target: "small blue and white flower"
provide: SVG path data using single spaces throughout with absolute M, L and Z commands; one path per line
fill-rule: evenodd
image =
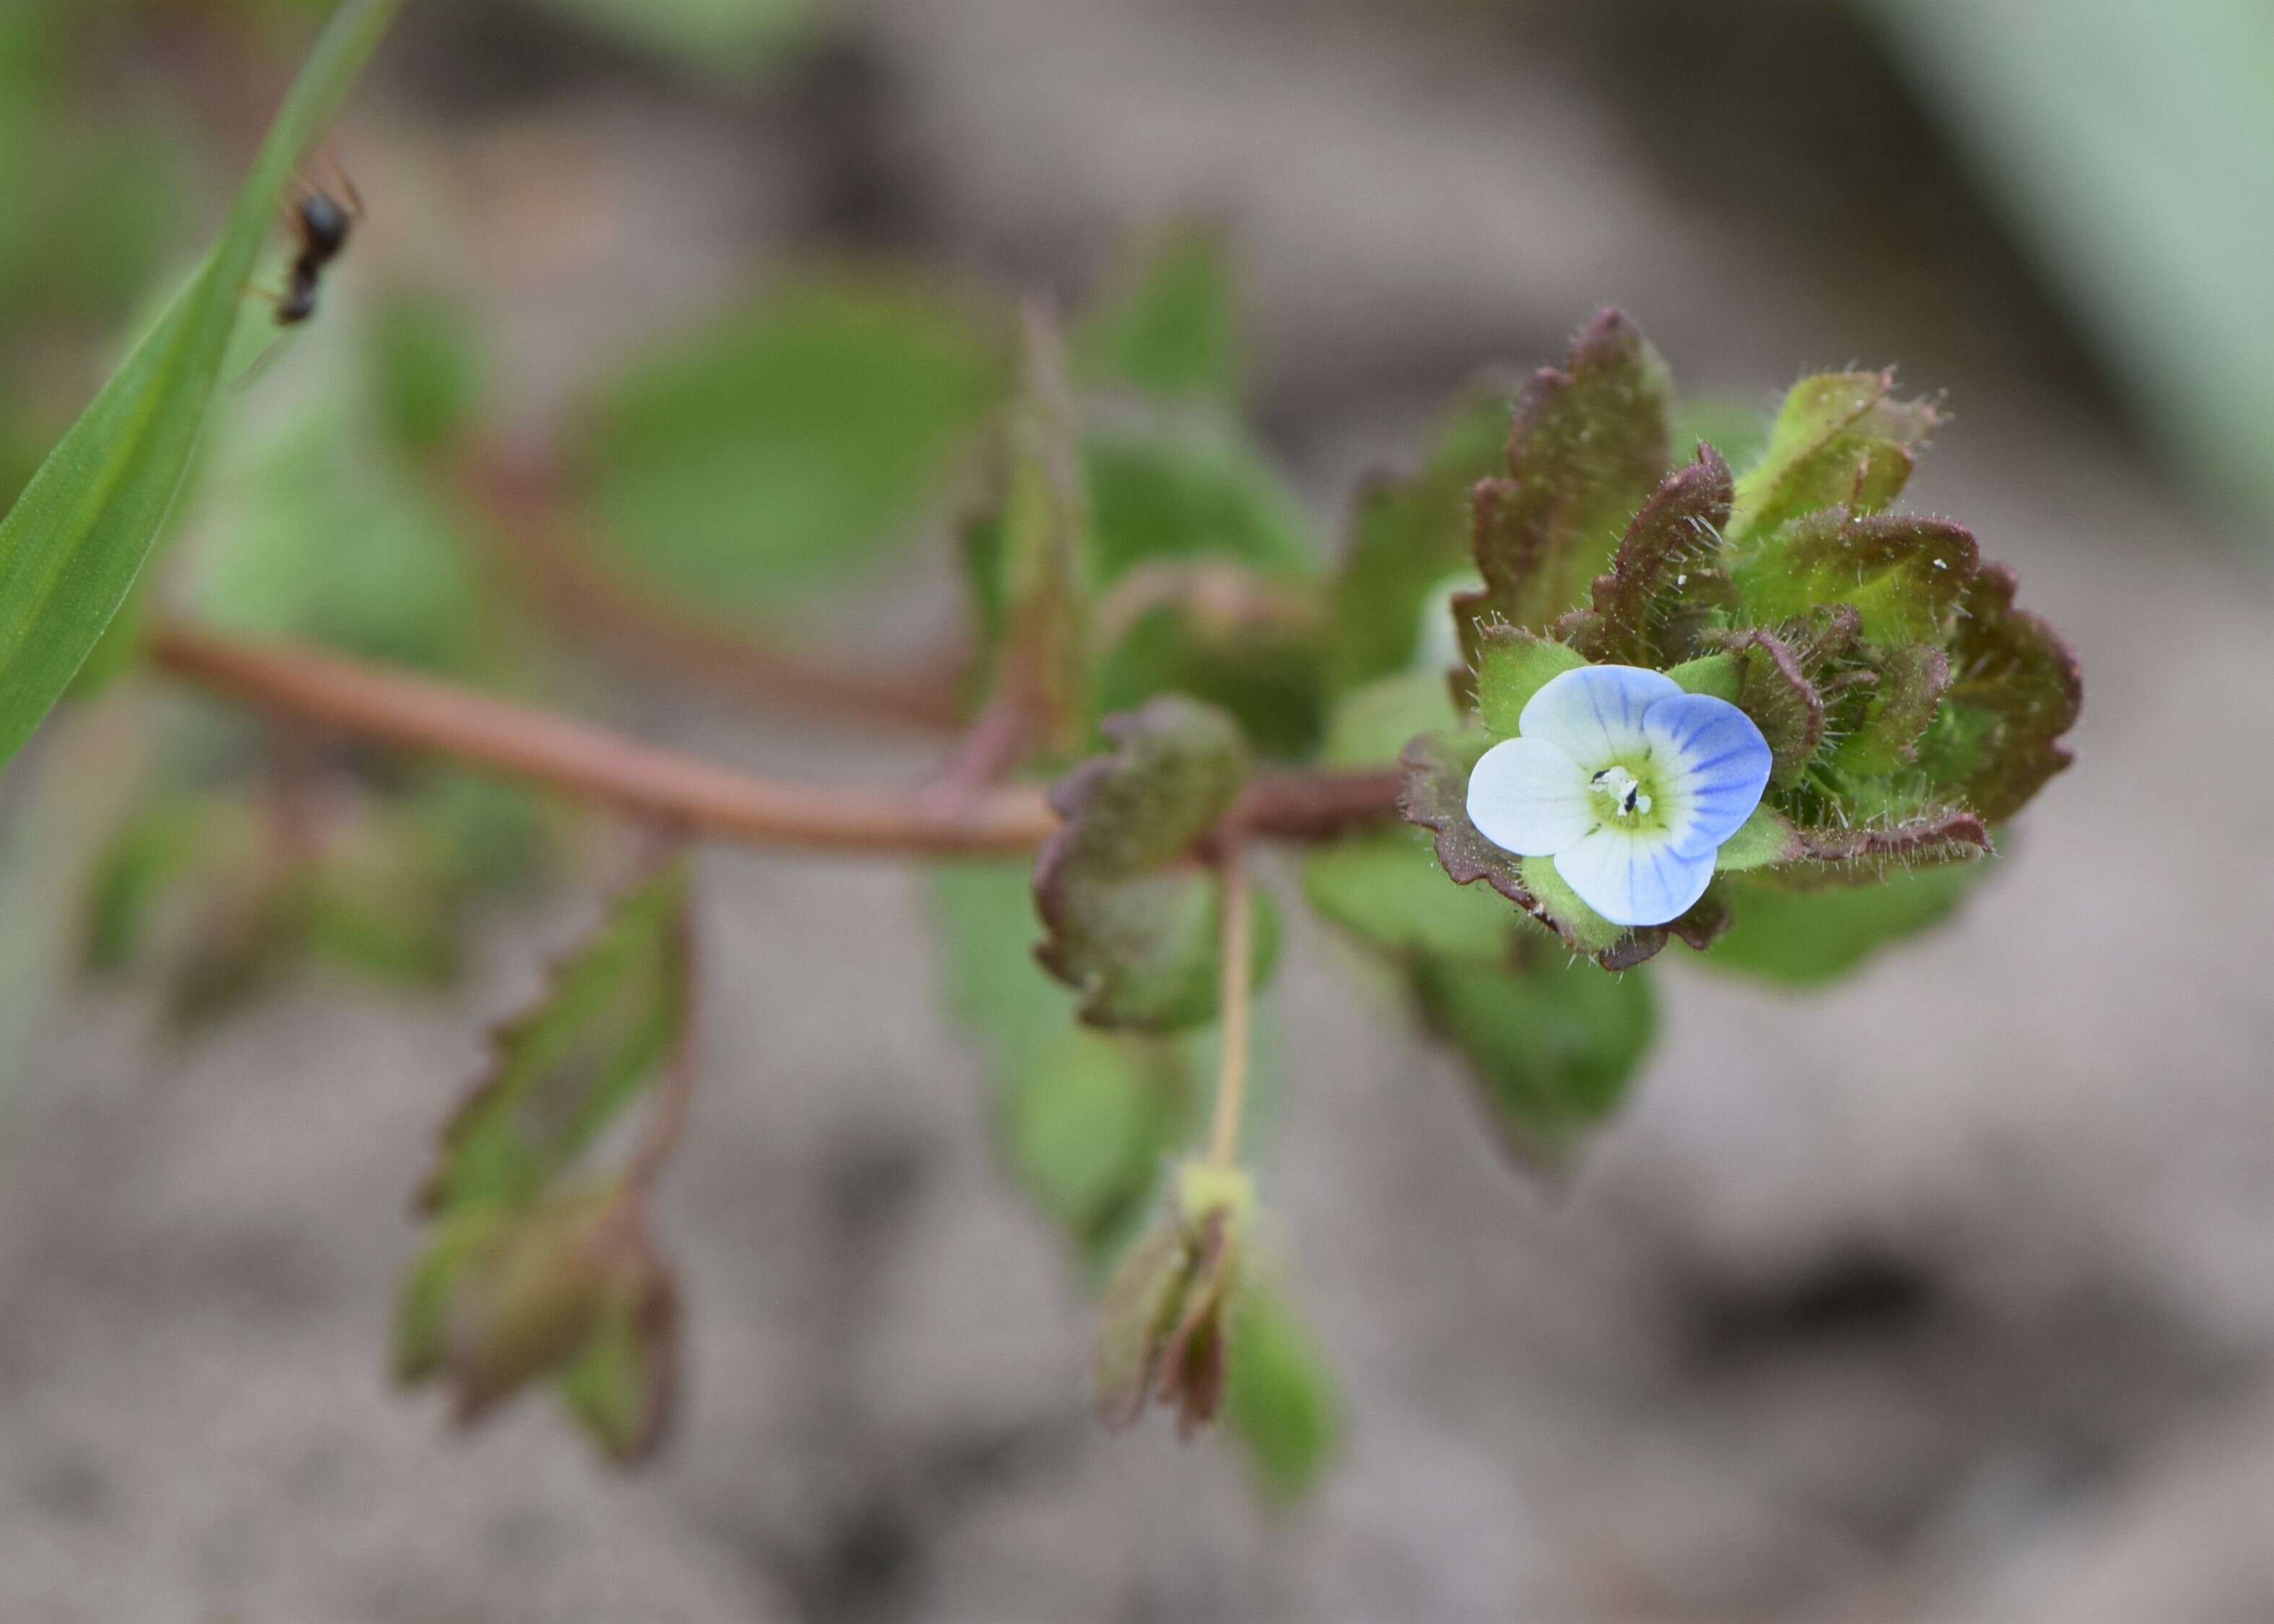
M 1750 818 L 1765 792 L 1772 754 L 1758 727 L 1738 708 L 1719 698 L 1686 692 L 1663 673 L 1624 665 L 1587 665 L 1562 673 L 1539 688 L 1519 713 L 1517 736 L 1494 745 L 1478 762 L 1469 780 L 1466 806 L 1471 822 L 1492 843 L 1521 856 L 1547 858 L 1581 901 L 1616 925 L 1646 928 L 1676 920 L 1699 898 L 1713 875 L 1718 849 Z

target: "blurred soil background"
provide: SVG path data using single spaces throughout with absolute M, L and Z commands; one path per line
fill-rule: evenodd
M 571 894 L 489 916 L 468 984 L 441 998 L 310 973 L 184 1041 L 132 985 L 77 992 L 37 1023 L 0 1155 L 0 1620 L 116 1624 L 1016 1620 L 2240 1620 L 2274 1617 L 2274 1019 L 2263 959 L 2273 906 L 2274 594 L 2233 523 L 2192 507 L 1928 110 L 1850 13 L 1809 5 L 1524 8 L 1185 0 L 870 0 L 750 91 L 691 83 L 539 11 L 469 0 L 413 6 L 341 140 L 384 244 L 440 254 L 483 309 L 495 392 L 533 422 L 583 375 L 781 261 L 884 252 L 1078 299 L 1148 222 L 1198 212 L 1224 224 L 1250 291 L 1259 418 L 1330 535 L 1359 476 L 1405 456 L 1442 402 L 1480 369 L 1538 364 L 1599 304 L 1634 313 L 1692 390 L 1764 404 L 1804 369 L 1894 361 L 1954 413 L 1909 502 L 1964 519 L 2083 655 L 2089 691 L 2077 766 L 2046 792 L 1962 914 L 1820 996 L 1776 996 L 1668 953 L 1660 1047 L 1632 1107 L 1556 1190 L 1497 1157 L 1457 1067 L 1350 987 L 1343 944 L 1305 923 L 1266 1005 L 1274 1067 L 1267 1191 L 1347 1398 L 1344 1459 L 1311 1501 L 1276 1514 L 1258 1505 L 1234 1455 L 1156 1424 L 1109 1440 L 1087 1417 L 1088 1308 L 1065 1247 L 998 1173 L 972 1052 L 945 1017 L 910 871 L 716 850 L 702 858 L 705 1084 L 660 1217 L 689 1298 L 689 1391 L 677 1438 L 651 1470 L 614 1474 L 537 1401 L 466 1440 L 384 1380 L 387 1314 L 415 1233 L 404 1201 L 487 1021 L 516 1007 L 592 906 Z M 665 690 L 636 701 L 645 732 L 772 771 L 879 780 L 921 772 L 928 749 Z M 945 548 L 876 620 L 915 649 L 952 624 Z

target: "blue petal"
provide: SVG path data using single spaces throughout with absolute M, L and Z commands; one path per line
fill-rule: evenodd
M 1517 720 L 1520 735 L 1543 739 L 1561 748 L 1589 775 L 1623 756 L 1640 756 L 1647 747 L 1643 720 L 1653 703 L 1681 694 L 1678 685 L 1661 673 L 1625 665 L 1587 665 L 1560 673 L 1541 687 L 1525 704 Z
M 1772 754 L 1757 725 L 1735 705 L 1708 695 L 1677 693 L 1652 703 L 1642 724 L 1660 770 L 1660 815 L 1668 827 L 1674 849 L 1684 853 L 1713 853 L 1744 823 L 1760 801 L 1771 771 Z
M 1551 855 L 1581 838 L 1600 821 L 1598 806 L 1585 774 L 1564 751 L 1545 740 L 1517 738 L 1501 741 L 1485 753 L 1471 773 L 1465 806 L 1472 823 L 1493 844 L 1520 855 Z
M 1603 826 L 1552 858 L 1558 873 L 1584 902 L 1611 922 L 1630 928 L 1665 924 L 1681 916 L 1699 898 L 1714 873 L 1714 848 L 1684 853 L 1662 838 L 1637 838 L 1624 831 Z

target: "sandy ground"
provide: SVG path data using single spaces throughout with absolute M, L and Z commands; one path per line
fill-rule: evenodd
M 414 1239 L 403 1201 L 486 1019 L 514 1005 L 584 903 L 496 923 L 461 995 L 420 1002 L 315 976 L 179 1046 L 135 992 L 79 995 L 45 1025 L 0 1148 L 0 1620 L 423 1624 L 772 1619 L 996 1620 L 1834 1619 L 2218 1623 L 2274 1616 L 2274 1014 L 2261 962 L 2274 880 L 2264 835 L 2274 758 L 2274 593 L 2151 475 L 2103 413 L 2034 383 L 1992 320 L 1922 321 L 1933 300 L 1864 303 L 1665 184 L 1606 111 L 1564 76 L 1441 35 L 1124 0 L 884 0 L 872 34 L 893 109 L 879 136 L 954 254 L 1013 272 L 1085 263 L 1126 222 L 1200 205 L 1231 223 L 1261 294 L 1266 412 L 1324 509 L 1477 360 L 1539 357 L 1598 301 L 1627 303 L 1695 386 L 1759 394 L 1809 363 L 1896 357 L 1957 409 L 1916 500 L 1965 518 L 2082 650 L 2090 693 L 2079 766 L 2044 796 L 1997 878 L 1961 921 L 1826 996 L 1788 999 L 1668 959 L 1665 1039 L 1638 1103 L 1560 1196 L 1514 1177 L 1481 1137 L 1456 1071 L 1351 991 L 1339 944 L 1303 927 L 1269 1002 L 1285 1079 L 1266 1180 L 1349 1397 L 1347 1455 L 1316 1500 L 1281 1518 L 1256 1508 L 1231 1456 L 1148 1430 L 1108 1441 L 1085 1419 L 1086 1311 L 1067 1260 L 994 1173 L 972 1058 L 937 1015 L 915 883 L 907 873 L 722 853 L 705 858 L 706 1087 L 663 1218 L 692 1300 L 689 1405 L 675 1447 L 644 1477 L 610 1474 L 536 1402 L 465 1443 L 382 1380 L 380 1350 L 394 1276 Z M 679 741 L 752 763 L 820 774 L 891 768 L 803 729 L 686 715 Z M 638 285 L 659 304 L 726 276 L 702 253 L 667 290 L 603 258 L 562 300 Z M 636 107 L 595 109 L 596 126 L 655 125 Z

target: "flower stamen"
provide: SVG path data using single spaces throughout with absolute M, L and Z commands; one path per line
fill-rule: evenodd
M 1615 815 L 1622 817 L 1646 816 L 1652 809 L 1652 798 L 1641 789 L 1638 780 L 1624 766 L 1614 765 L 1593 773 L 1590 782 L 1597 791 L 1611 801 Z

